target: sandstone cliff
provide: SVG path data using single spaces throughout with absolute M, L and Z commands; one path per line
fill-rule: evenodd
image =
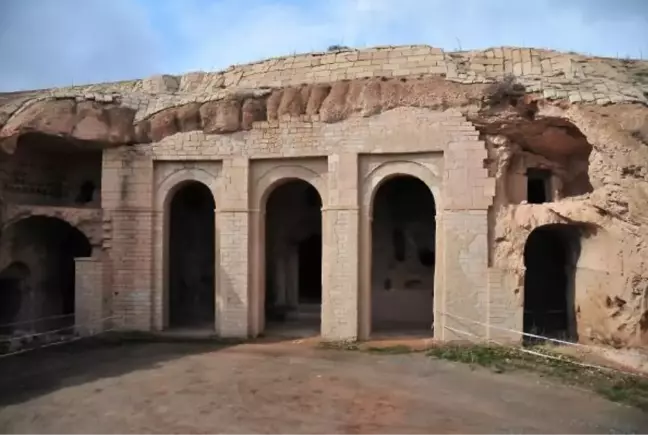
M 0 95 L 0 148 L 6 153 L 12 153 L 21 134 L 36 133 L 63 137 L 80 146 L 114 146 L 137 143 L 152 143 L 179 132 L 200 130 L 207 134 L 228 134 L 253 129 L 256 122 L 280 122 L 287 119 L 332 123 L 356 116 L 368 117 L 403 105 L 437 110 L 458 109 L 477 126 L 489 150 L 488 169 L 497 181 L 497 194 L 491 212 L 491 266 L 513 272 L 513 288 L 521 286 L 524 244 L 532 228 L 548 223 L 575 223 L 588 227 L 590 248 L 602 253 L 599 259 L 589 259 L 590 266 L 603 273 L 602 284 L 589 296 L 589 306 L 578 307 L 596 313 L 596 321 L 582 327 L 581 336 L 588 340 L 621 345 L 648 345 L 648 62 L 587 57 L 536 49 L 498 48 L 482 51 L 450 53 L 426 46 L 412 46 L 320 53 L 272 59 L 215 73 L 192 73 L 181 76 L 157 76 L 142 80 Z M 514 194 L 521 158 L 552 170 L 559 177 L 558 200 L 543 204 L 526 204 Z

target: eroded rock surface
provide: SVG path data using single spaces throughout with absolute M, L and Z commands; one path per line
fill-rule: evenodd
M 134 128 L 133 121 L 135 113 L 133 110 L 114 103 L 104 103 L 93 101 L 82 101 L 78 102 L 72 99 L 62 99 L 58 100 L 44 100 L 31 102 L 22 110 L 10 117 L 0 132 L 0 139 L 13 137 L 21 134 L 34 132 L 56 136 L 68 137 L 83 141 L 92 141 L 116 145 L 134 142 Z
M 108 146 L 135 143 L 157 142 L 176 133 L 200 130 L 207 134 L 225 134 L 251 129 L 254 122 L 265 121 L 273 122 L 288 118 L 330 123 L 342 121 L 352 116 L 370 116 L 393 108 L 407 106 L 440 109 L 451 107 L 464 107 L 481 102 L 484 85 L 464 86 L 437 78 L 429 77 L 410 79 L 360 79 L 327 84 L 305 85 L 274 90 L 263 95 L 252 96 L 244 92 L 234 93 L 223 99 L 201 103 L 193 102 L 161 110 L 140 121 L 133 123 L 134 111 L 114 103 L 103 103 L 95 101 L 76 101 L 72 99 L 36 101 L 13 116 L 0 131 L 0 140 L 33 131 L 85 141 L 94 141 Z
M 604 105 L 625 102 L 648 103 L 648 62 L 595 58 L 543 50 L 503 47 L 480 51 L 451 53 L 427 46 L 406 46 L 307 54 L 267 60 L 214 73 L 195 72 L 180 76 L 159 75 L 140 80 L 39 91 L 0 94 L 0 139 L 36 129 L 46 133 L 85 140 L 96 140 L 105 144 L 151 142 L 172 134 L 200 129 L 208 133 L 223 134 L 250 129 L 254 121 L 273 121 L 288 116 L 305 116 L 312 121 L 337 122 L 354 115 L 369 116 L 400 106 L 424 107 L 434 109 L 472 106 L 485 99 L 484 90 L 515 76 L 518 95 L 532 94 L 535 99 Z M 501 85 L 491 95 L 501 96 L 511 89 Z M 130 118 L 136 127 L 127 125 Z
M 540 108 L 537 123 L 550 123 L 539 131 L 534 127 L 524 128 L 526 121 L 510 122 L 503 128 L 494 128 L 495 124 L 486 127 L 486 140 L 492 157 L 490 171 L 496 175 L 498 189 L 493 210 L 491 246 L 494 266 L 515 271 L 522 286 L 524 270 L 524 247 L 530 231 L 542 225 L 562 223 L 589 226 L 593 231 L 582 240 L 582 278 L 592 280 L 576 312 L 587 312 L 588 322 L 579 322 L 579 336 L 583 340 L 619 346 L 648 344 L 648 188 L 646 167 L 648 160 L 648 146 L 639 134 L 648 124 L 648 107 L 640 105 L 596 106 L 567 106 L 563 108 L 551 105 Z M 563 188 L 555 201 L 543 204 L 527 204 L 515 197 L 515 166 L 518 159 L 532 160 L 534 166 L 550 168 L 561 179 Z M 618 276 L 618 270 L 624 270 L 623 277 Z M 543 119 L 543 113 L 551 115 Z M 523 293 L 519 287 L 518 297 Z

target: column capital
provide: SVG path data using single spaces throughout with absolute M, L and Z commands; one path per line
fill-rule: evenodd
M 261 210 L 257 209 L 248 208 L 230 207 L 226 207 L 222 208 L 215 208 L 214 211 L 216 214 L 235 213 L 261 213 Z
M 358 211 L 361 209 L 357 206 L 339 205 L 327 205 L 329 206 L 322 207 L 321 210 L 322 212 L 333 211 Z

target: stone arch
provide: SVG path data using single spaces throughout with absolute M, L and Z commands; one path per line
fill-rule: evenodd
M 182 168 L 173 172 L 159 181 L 156 187 L 155 202 L 156 210 L 163 211 L 175 192 L 182 187 L 184 183 L 193 181 L 202 183 L 210 189 L 215 200 L 219 197 L 218 192 L 220 188 L 220 177 L 219 177 L 204 169 L 200 168 Z M 217 207 L 219 201 L 215 201 Z
M 293 180 L 301 180 L 306 182 L 313 186 L 318 192 L 323 204 L 327 204 L 326 185 L 326 180 L 316 171 L 305 166 L 299 165 L 279 165 L 270 169 L 264 173 L 256 180 L 253 201 L 258 210 L 263 211 L 266 202 L 270 194 L 281 184 Z
M 7 264 L 9 269 L 17 263 L 22 263 L 29 273 L 21 278 L 21 302 L 15 318 L 30 329 L 39 330 L 66 328 L 74 325 L 76 308 L 76 258 L 91 258 L 93 249 L 89 238 L 80 229 L 66 221 L 56 217 L 36 215 L 15 221 L 4 230 L 0 247 L 0 264 Z
M 441 212 L 443 208 L 440 176 L 425 164 L 406 160 L 395 160 L 382 163 L 367 174 L 363 179 L 361 187 L 361 203 L 362 215 L 361 228 L 360 283 L 360 308 L 359 323 L 360 337 L 366 338 L 370 336 L 372 328 L 372 304 L 373 232 L 374 201 L 379 190 L 389 182 L 401 178 L 409 178 L 417 180 L 427 187 L 434 209 L 431 219 L 435 220 L 434 252 L 441 252 L 442 241 L 438 229 Z M 443 267 L 442 262 L 435 259 L 432 281 L 435 291 L 441 287 L 437 284 L 442 282 L 442 276 Z M 428 314 L 432 319 L 438 297 L 434 297 L 429 302 L 429 310 Z M 429 328 L 433 327 L 430 323 Z
M 374 196 L 382 184 L 391 179 L 400 176 L 411 176 L 419 179 L 427 185 L 434 197 L 437 211 L 443 209 L 441 189 L 442 182 L 439 174 L 435 174 L 431 168 L 422 163 L 405 160 L 395 160 L 380 164 L 365 176 L 362 183 L 362 206 L 369 215 L 371 215 Z
M 86 209 L 81 213 L 76 210 L 59 210 L 49 207 L 36 207 L 9 206 L 6 218 L 2 225 L 1 233 L 13 225 L 21 221 L 34 217 L 60 220 L 85 236 L 93 247 L 97 247 L 101 245 L 102 241 L 101 228 L 101 215 L 99 210 L 90 210 L 86 214 Z
M 251 288 L 249 317 L 250 331 L 253 336 L 262 332 L 266 323 L 265 313 L 266 273 L 266 258 L 265 247 L 266 233 L 265 210 L 268 199 L 273 192 L 285 183 L 298 180 L 306 183 L 316 190 L 323 206 L 327 203 L 327 192 L 326 179 L 317 171 L 302 165 L 294 164 L 286 164 L 272 167 L 256 179 L 253 186 L 252 199 L 253 212 L 255 217 L 251 229 L 251 239 L 258 241 L 251 248 L 252 284 Z
M 80 226 L 57 214 L 37 213 L 39 214 L 21 215 L 17 215 L 7 221 L 3 225 L 3 229 L 2 233 L 7 233 L 12 227 L 28 225 L 31 227 L 36 227 L 43 223 L 47 224 L 55 225 L 60 229 L 64 229 L 74 234 L 75 242 L 78 241 L 79 247 L 82 243 L 85 249 L 79 250 L 84 252 L 84 255 L 79 255 L 79 257 L 91 257 L 92 253 L 92 245 L 90 236 Z M 2 237 L 10 237 L 5 234 Z
M 159 181 L 156 186 L 154 200 L 155 213 L 154 236 L 154 266 L 155 280 L 153 294 L 153 324 L 156 329 L 161 330 L 169 326 L 169 308 L 168 299 L 169 291 L 168 280 L 170 259 L 168 249 L 169 245 L 170 205 L 176 193 L 191 183 L 200 183 L 208 188 L 214 201 L 214 214 L 216 214 L 219 203 L 218 199 L 221 186 L 221 181 L 219 176 L 202 168 L 182 168 L 174 171 Z M 214 305 L 215 318 L 220 311 L 220 295 L 216 269 L 214 287 L 215 298 Z M 218 238 L 217 222 L 214 222 L 214 264 L 219 265 Z

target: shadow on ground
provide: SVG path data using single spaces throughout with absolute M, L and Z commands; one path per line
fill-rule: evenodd
M 82 384 L 100 379 L 118 376 L 135 371 L 153 369 L 165 362 L 182 357 L 213 352 L 238 344 L 206 339 L 194 340 L 164 339 L 157 337 L 107 335 L 100 338 L 90 338 L 55 346 L 32 350 L 21 354 L 0 358 L 0 406 L 18 404 L 62 388 Z
M 109 333 L 98 337 L 79 340 L 54 346 L 34 349 L 21 354 L 4 357 L 0 357 L 0 407 L 23 403 L 63 388 L 84 384 L 101 379 L 115 377 L 141 370 L 151 370 L 159 367 L 166 362 L 189 356 L 216 352 L 241 344 L 241 341 L 224 341 L 209 335 L 166 334 L 130 333 Z M 248 342 L 252 344 L 268 344 L 298 342 L 309 342 L 315 343 L 319 341 L 316 334 L 297 333 L 279 328 L 270 334 Z M 284 350 L 271 346 L 263 351 L 268 355 L 282 355 Z M 345 358 L 345 353 L 329 355 L 329 357 Z

